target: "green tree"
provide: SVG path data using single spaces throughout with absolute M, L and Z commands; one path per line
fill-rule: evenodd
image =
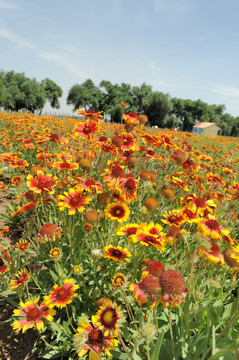
M 49 101 L 52 108 L 60 109 L 59 97 L 61 97 L 63 93 L 62 88 L 59 86 L 53 81 L 48 78 L 46 78 L 46 79 L 42 81 L 42 84 L 44 89 L 46 93 L 46 97 L 48 101 Z
M 6 95 L 5 78 L 5 73 L 1 71 L 0 74 L 0 107 L 4 107 L 6 99 Z
M 90 109 L 96 111 L 98 111 L 99 104 L 99 100 L 101 95 L 99 89 L 95 85 L 92 80 L 88 79 L 83 83 L 81 85 L 77 84 L 71 87 L 68 94 L 67 99 L 67 104 L 69 105 L 73 105 L 73 112 L 77 109 L 82 107 L 85 110 Z
M 150 125 L 156 125 L 160 127 L 163 127 L 165 123 L 167 117 L 169 116 L 172 109 L 172 106 L 169 94 L 165 94 L 161 92 L 155 91 L 156 92 L 152 92 L 150 96 L 148 105 L 145 106 L 145 114 L 148 116 Z
M 4 78 L 5 84 L 6 93 L 4 105 L 5 109 L 14 111 L 25 110 L 32 112 L 37 111 L 41 112 L 42 108 L 43 108 L 46 101 L 46 93 L 42 85 L 36 81 L 36 79 L 32 80 L 26 77 L 24 73 L 15 73 L 14 70 L 6 73 Z
M 120 122 L 122 114 L 121 102 L 126 102 L 128 105 L 127 111 L 134 111 L 134 103 L 132 95 L 131 86 L 125 83 L 121 83 L 121 85 L 117 84 L 112 84 L 110 81 L 104 80 L 100 83 L 99 87 L 101 94 L 99 107 L 100 105 L 100 110 L 102 110 L 106 113 L 110 115 L 112 122 Z
M 237 117 L 233 119 L 232 125 L 230 133 L 230 136 L 237 137 L 239 137 L 239 117 Z
M 135 112 L 139 113 L 145 113 L 147 106 L 149 106 L 151 96 L 153 91 L 151 86 L 144 83 L 139 87 L 135 86 L 132 88 L 133 102 L 134 105 L 136 109 Z
M 32 80 L 28 79 L 22 84 L 21 89 L 22 93 L 24 94 L 23 105 L 21 108 L 33 113 L 38 110 L 40 114 L 41 113 L 46 101 L 46 93 L 43 86 L 34 79 Z

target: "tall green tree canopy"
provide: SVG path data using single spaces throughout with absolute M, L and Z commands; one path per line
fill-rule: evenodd
M 15 73 L 14 71 L 10 71 L 6 73 L 2 72 L 0 74 L 0 104 L 4 109 L 14 111 L 25 110 L 31 112 L 37 111 L 41 112 L 48 98 L 52 107 L 59 108 L 59 103 L 58 99 L 62 94 L 62 89 L 55 83 L 52 80 L 48 79 L 45 80 L 40 83 L 35 79 L 31 79 L 26 77 L 24 73 Z
M 46 97 L 48 101 L 49 101 L 52 108 L 60 109 L 59 97 L 61 97 L 63 93 L 62 88 L 59 86 L 53 81 L 48 78 L 46 78 L 46 79 L 42 81 L 42 84 L 46 93 Z
M 172 108 L 172 105 L 169 94 L 165 94 L 161 92 L 155 91 L 150 94 L 149 102 L 148 103 L 145 107 L 145 113 L 148 117 L 151 125 L 156 125 L 162 128 L 166 118 L 169 114 Z
M 67 99 L 67 104 L 69 105 L 73 105 L 73 112 L 77 109 L 82 107 L 85 110 L 90 109 L 95 111 L 98 110 L 99 106 L 100 91 L 99 90 L 95 85 L 92 80 L 88 79 L 85 82 L 80 85 L 77 84 L 71 87 L 68 94 Z

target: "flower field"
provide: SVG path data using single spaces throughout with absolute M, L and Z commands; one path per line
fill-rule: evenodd
M 219 359 L 232 360 L 239 357 L 239 139 L 222 137 L 209 138 L 171 130 L 156 130 L 147 125 L 147 116 L 133 113 L 122 114 L 122 124 L 110 124 L 103 121 L 102 112 L 77 110 L 82 120 L 70 118 L 39 117 L 29 114 L 14 114 L 0 113 L 0 191 L 7 193 L 10 198 L 7 211 L 2 217 L 4 225 L 0 230 L 0 302 L 14 306 L 9 321 L 17 339 L 27 332 L 35 333 L 35 352 L 39 359 L 70 359 L 169 360 L 194 359 L 209 360 Z

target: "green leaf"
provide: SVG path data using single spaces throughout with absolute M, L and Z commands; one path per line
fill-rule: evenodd
M 161 332 L 159 335 L 157 340 L 154 346 L 154 348 L 151 358 L 151 360 L 158 360 L 160 351 L 162 344 L 164 336 L 164 332 Z
M 50 268 L 49 271 L 54 281 L 57 282 L 58 281 L 58 277 Z
M 113 356 L 112 360 L 118 360 L 116 359 L 123 360 L 128 360 L 128 358 L 129 358 L 127 354 L 123 353 L 122 353 L 118 351 L 111 350 L 110 352 Z

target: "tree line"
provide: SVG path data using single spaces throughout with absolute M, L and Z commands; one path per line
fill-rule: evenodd
M 126 83 L 114 84 L 106 80 L 101 81 L 99 85 L 95 85 L 91 79 L 88 79 L 81 84 L 76 84 L 72 86 L 67 95 L 67 104 L 73 106 L 73 113 L 77 108 L 90 109 L 96 111 L 102 110 L 104 113 L 109 115 L 112 122 L 120 122 L 122 112 L 121 101 L 128 104 L 126 112 L 133 112 L 147 115 L 151 126 L 155 125 L 161 128 L 176 128 L 183 131 L 191 131 L 194 124 L 201 121 L 214 122 L 222 129 L 222 134 L 226 136 L 239 136 L 239 117 L 234 117 L 225 112 L 225 105 L 211 105 L 199 100 L 182 99 L 173 97 L 160 91 L 153 91 L 151 86 L 144 83 L 140 86 L 132 86 Z M 47 78 L 38 83 L 35 79 L 28 79 L 24 73 L 15 73 L 14 71 L 4 72 L 0 72 L 0 107 L 6 110 L 17 111 L 23 110 L 33 112 L 37 111 L 40 115 L 47 100 L 53 108 L 60 109 L 59 99 L 63 93 L 62 89 L 53 81 Z
M 200 122 L 215 122 L 222 130 L 222 134 L 226 136 L 239 136 L 239 117 L 236 118 L 225 112 L 225 105 L 210 105 L 200 100 L 181 99 L 172 97 L 168 94 L 158 91 L 153 91 L 151 86 L 144 83 L 140 86 L 132 86 L 126 83 L 117 84 L 113 84 L 109 81 L 103 80 L 97 87 L 90 78 L 81 84 L 74 85 L 69 91 L 67 98 L 67 105 L 73 105 L 73 111 L 80 107 L 86 110 L 89 109 L 96 111 L 101 110 L 110 115 L 112 122 L 120 122 L 122 111 L 121 102 L 128 103 L 127 112 L 134 112 L 147 115 L 151 126 L 156 125 L 161 128 L 176 128 L 183 131 L 191 131 L 194 124 Z
M 63 93 L 62 88 L 53 81 L 47 78 L 38 83 L 36 79 L 31 79 L 26 77 L 24 73 L 16 73 L 13 71 L 6 72 L 0 71 L 0 107 L 8 111 L 18 111 L 22 110 L 27 111 L 34 113 L 36 110 L 40 114 L 46 102 L 48 100 L 52 108 L 60 109 L 59 97 L 61 97 Z

